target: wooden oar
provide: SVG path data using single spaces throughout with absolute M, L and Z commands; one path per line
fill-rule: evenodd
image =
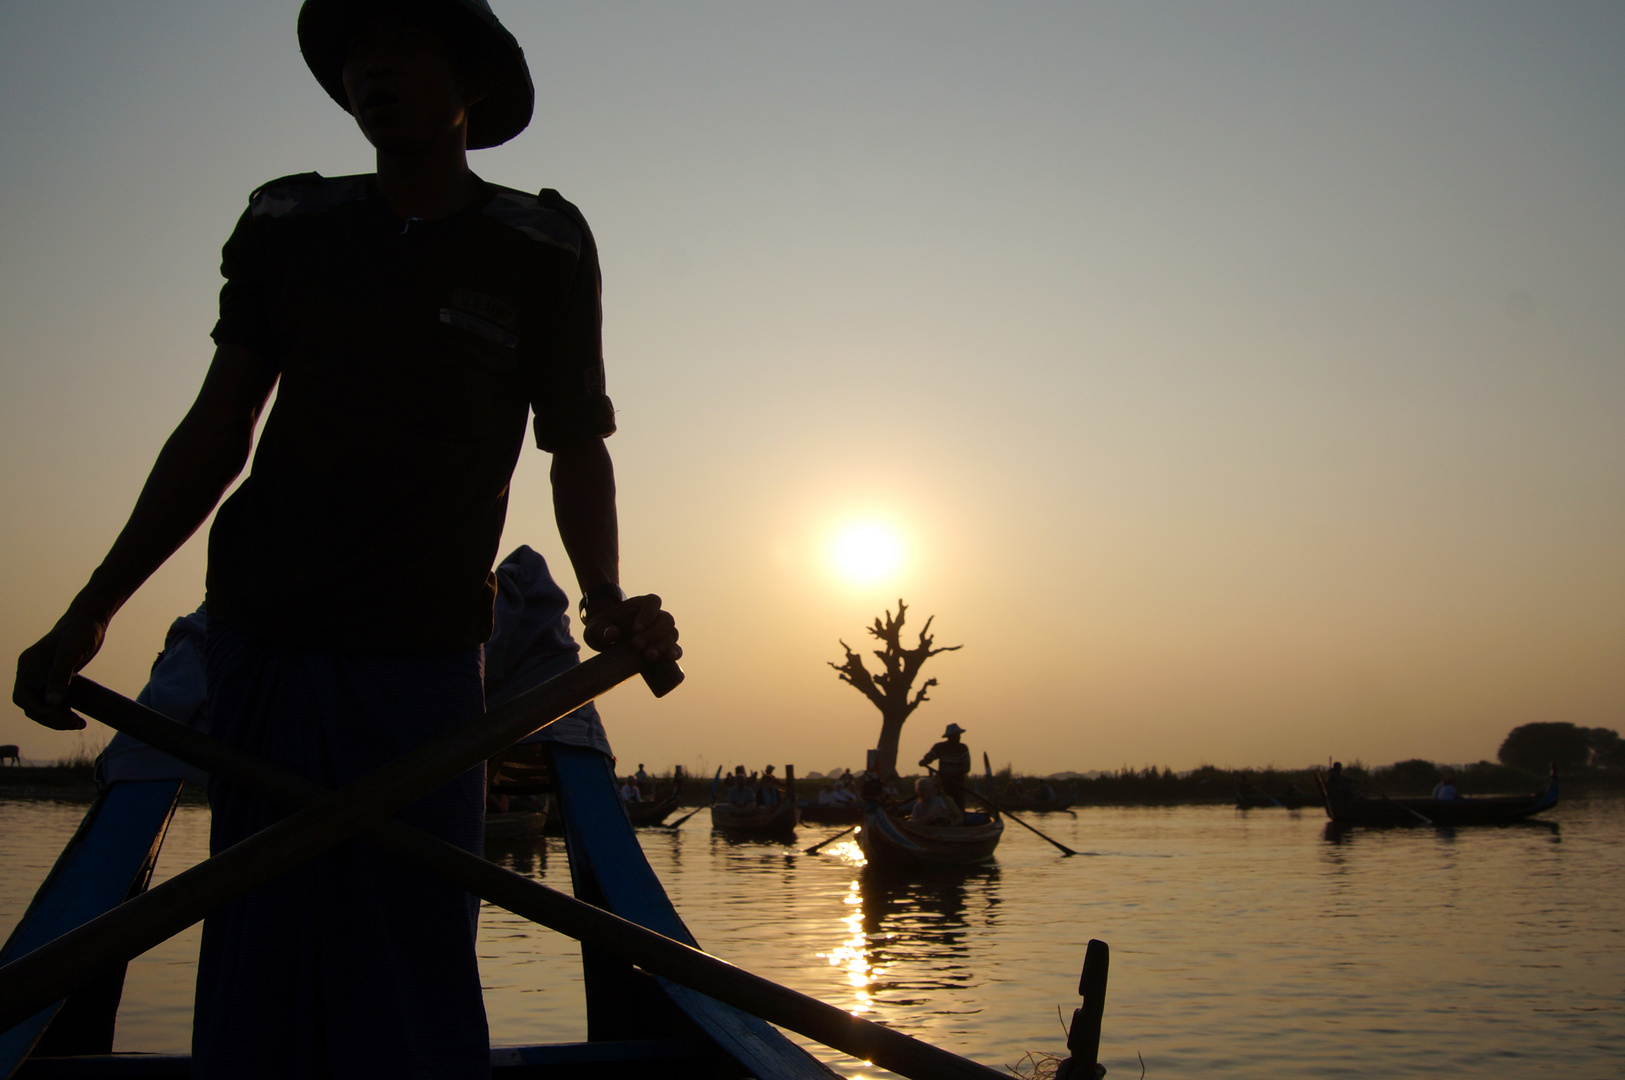
M 514 913 L 612 952 L 650 972 L 695 989 L 725 1003 L 914 1080 L 991 1080 L 1004 1074 L 783 987 L 642 926 L 542 885 L 393 819 L 385 819 L 363 833 L 364 840 Z M 70 705 L 161 751 L 215 775 L 235 781 L 289 808 L 317 804 L 332 795 L 323 787 L 229 747 L 80 677 L 71 685 Z M 0 969 L 0 986 L 9 983 L 11 965 Z M 50 1000 L 21 1006 L 27 1016 Z M 0 1031 L 12 1022 L 0 1016 Z
M 722 766 L 718 766 L 717 772 L 713 779 L 711 803 L 703 807 L 698 807 L 673 823 L 660 825 L 661 828 L 676 829 L 703 809 L 707 809 L 710 805 L 714 805 L 716 798 L 717 782 L 720 777 Z
M 813 854 L 826 845 L 858 828 L 861 823 L 857 823 L 846 828 L 826 839 L 804 850 L 804 854 Z
M 212 911 L 390 816 L 397 810 L 633 676 L 645 665 L 640 653 L 627 644 L 598 655 L 332 793 L 220 853 L 0 969 L 0 1031 L 38 1010 L 16 1012 L 22 1001 L 53 1002 L 106 966 L 126 962 L 188 927 Z M 94 694 L 87 680 L 75 679 L 69 690 L 70 708 Z M 674 663 L 659 680 L 668 690 L 682 678 Z
M 1431 827 L 1437 827 L 1436 822 L 1413 808 L 1390 798 L 1385 792 L 1380 792 L 1380 797 L 1385 801 L 1407 812 L 1425 824 Z
M 991 799 L 972 788 L 967 787 L 967 791 L 976 797 L 989 807 L 1013 820 L 1060 850 L 1068 857 L 1079 853 L 1055 840 L 1001 807 Z M 925 768 L 934 776 L 939 774 L 929 766 Z

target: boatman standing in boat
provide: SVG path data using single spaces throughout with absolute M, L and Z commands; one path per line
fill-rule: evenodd
M 969 748 L 960 739 L 965 729 L 954 723 L 950 723 L 945 730 L 943 740 L 935 744 L 919 762 L 920 766 L 928 766 L 934 761 L 938 762 L 937 773 L 944 794 L 953 800 L 960 810 L 966 809 L 965 781 L 972 768 Z
M 481 646 L 492 633 L 495 561 L 512 474 L 531 413 L 537 445 L 550 453 L 555 518 L 583 595 L 584 640 L 597 649 L 627 638 L 651 660 L 679 658 L 675 623 L 653 595 L 628 600 L 620 589 L 614 475 L 604 439 L 616 429 L 601 356 L 599 270 L 593 238 L 580 213 L 553 190 L 534 195 L 488 184 L 468 169 L 466 149 L 500 145 L 528 126 L 534 94 L 522 50 L 482 0 L 307 0 L 299 13 L 299 47 L 321 87 L 351 113 L 376 152 L 375 176 L 290 175 L 257 189 L 226 245 L 215 354 L 197 399 L 164 447 L 123 532 L 54 629 L 20 657 L 14 700 L 35 720 L 62 730 L 84 725 L 64 707 L 69 679 L 97 653 L 112 617 L 143 582 L 199 527 L 247 462 L 257 422 L 274 387 L 278 389 L 247 479 L 220 509 L 209 536 L 207 682 L 213 736 L 332 787 L 351 781 L 482 712 Z M 209 917 L 204 927 L 194 1028 L 194 1076 L 240 1079 L 326 1076 L 487 1077 L 490 1063 L 469 896 L 352 843 L 334 850 Z M 399 818 L 470 850 L 480 850 L 484 770 L 476 769 L 401 812 Z M 282 816 L 244 790 L 212 784 L 212 851 L 222 850 Z

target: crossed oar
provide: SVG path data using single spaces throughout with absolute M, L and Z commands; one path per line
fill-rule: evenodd
M 335 792 L 216 741 L 79 676 L 70 685 L 68 705 L 161 751 L 295 809 L 290 816 L 0 969 L 0 1032 L 9 1029 L 75 989 L 103 969 L 130 960 L 236 898 L 354 835 L 495 904 L 575 938 L 607 949 L 644 969 L 856 1057 L 917 1080 L 995 1080 L 1005 1075 L 777 984 L 498 866 L 389 817 L 396 810 L 631 677 L 645 665 L 636 651 L 626 645 L 593 658 Z M 644 675 L 658 695 L 682 679 L 673 664 Z

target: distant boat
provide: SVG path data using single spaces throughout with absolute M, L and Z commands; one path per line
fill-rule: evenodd
M 992 856 L 1004 831 L 1004 822 L 996 813 L 966 813 L 964 824 L 953 826 L 923 826 L 910 823 L 906 817 L 872 804 L 867 810 L 857 840 L 870 865 L 882 870 L 918 868 L 924 866 L 973 865 L 984 862 Z
M 633 826 L 654 826 L 662 824 L 665 818 L 677 808 L 680 802 L 683 774 L 681 766 L 675 766 L 669 790 L 661 798 L 622 803 Z
M 723 802 L 715 802 L 710 808 L 713 829 L 735 834 L 778 836 L 793 834 L 798 821 L 798 808 L 795 796 L 795 777 L 793 765 L 786 765 L 785 790 L 779 802 L 773 806 L 736 806 Z
M 849 804 L 819 804 L 813 799 L 804 799 L 799 801 L 799 814 L 801 822 L 809 824 L 836 825 L 847 825 L 860 823 L 863 819 L 866 807 L 860 802 Z
M 990 787 L 988 791 L 1001 807 L 1009 811 L 1033 813 L 1063 812 L 1069 810 L 1074 802 L 1072 798 L 1056 795 L 1048 798 L 1023 794 L 998 793 Z
M 981 790 L 983 794 L 995 799 L 1001 807 L 1009 811 L 1034 813 L 1065 812 L 1076 802 L 1074 798 L 1056 795 L 1052 790 L 1048 796 L 1029 794 L 1025 792 L 999 792 L 988 754 L 984 750 L 983 755 L 985 775 L 984 785 Z
M 1453 799 L 1371 797 L 1357 794 L 1333 795 L 1328 791 L 1323 775 L 1317 774 L 1327 813 L 1333 825 L 1339 828 L 1362 826 L 1375 827 L 1431 825 L 1449 827 L 1468 825 L 1502 825 L 1518 822 L 1556 806 L 1559 796 L 1559 785 L 1554 771 L 1547 790 L 1524 796 L 1461 797 Z

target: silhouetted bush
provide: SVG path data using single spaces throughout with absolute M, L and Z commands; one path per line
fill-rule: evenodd
M 1373 771 L 1373 778 L 1379 789 L 1390 795 L 1428 795 L 1440 781 L 1444 771 L 1432 762 L 1422 759 L 1410 759 Z
M 1510 732 L 1499 748 L 1498 759 L 1503 763 L 1536 775 L 1544 775 L 1552 764 L 1561 772 L 1575 772 L 1594 764 L 1604 768 L 1619 767 L 1625 754 L 1617 732 L 1604 728 L 1585 728 L 1566 722 L 1541 722 L 1521 725 Z

